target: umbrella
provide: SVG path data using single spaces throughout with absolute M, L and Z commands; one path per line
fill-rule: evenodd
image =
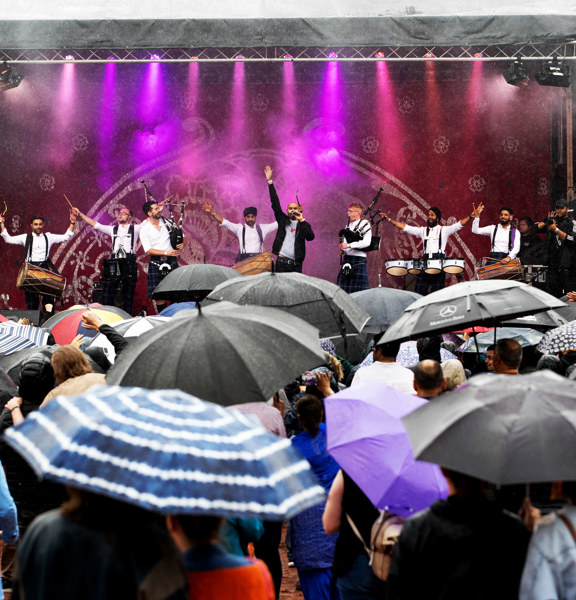
M 378 343 L 383 343 L 398 340 L 402 341 L 454 330 L 477 324 L 497 325 L 501 321 L 564 306 L 562 302 L 544 291 L 521 282 L 509 280 L 478 280 L 459 283 L 432 293 L 416 301 L 408 307 L 395 323 L 386 331 Z
M 126 338 L 135 338 L 156 327 L 161 326 L 169 322 L 171 318 L 159 315 L 154 316 L 140 317 L 140 316 L 116 322 L 111 324 L 112 327 Z M 115 349 L 104 334 L 98 333 L 90 342 L 87 347 L 91 348 L 100 347 L 104 349 L 106 355 L 112 364 L 114 362 L 116 354 Z
M 177 388 L 207 400 L 226 405 L 238 403 L 267 400 L 282 387 L 304 371 L 325 363 L 325 357 L 320 348 L 317 330 L 300 319 L 284 312 L 266 307 L 238 306 L 225 301 L 200 310 L 186 311 L 172 318 L 170 322 L 144 334 L 130 344 L 130 352 L 123 352 L 106 375 L 108 383 L 128 386 L 137 385 L 152 389 Z
M 275 519 L 289 517 L 321 501 L 325 495 L 306 462 L 291 446 L 290 442 L 268 433 L 248 416 L 203 401 L 177 390 L 152 391 L 135 388 L 96 386 L 84 394 L 71 397 L 59 396 L 44 408 L 29 415 L 23 423 L 6 433 L 6 441 L 23 456 L 39 476 L 166 514 L 220 515 Z
M 573 458 L 576 451 L 576 383 L 547 370 L 524 375 L 480 375 L 470 379 L 456 390 L 440 396 L 403 419 L 416 457 L 497 484 L 535 483 L 563 480 L 576 480 L 576 463 Z
M 202 299 L 224 281 L 242 277 L 238 272 L 229 267 L 211 264 L 194 264 L 180 267 L 170 272 L 160 283 L 153 292 L 152 298 L 158 300 L 170 300 L 176 302 L 183 302 L 193 300 Z
M 177 313 L 183 310 L 193 309 L 197 307 L 197 302 L 184 302 L 172 303 L 165 308 L 161 311 L 160 316 L 169 317 L 173 316 Z
M 13 380 L 17 386 L 19 383 L 21 366 L 29 357 L 38 352 L 42 352 L 50 356 L 59 346 L 42 346 L 40 347 L 33 347 L 18 351 L 8 355 L 0 355 L 0 369 L 7 373 L 9 377 Z
M 417 364 L 420 360 L 417 348 L 417 341 L 408 341 L 401 343 L 400 348 L 395 361 L 402 366 L 408 368 Z M 441 362 L 456 358 L 454 354 L 443 348 L 440 348 L 440 352 Z M 373 364 L 373 353 L 370 352 L 359 365 L 363 367 Z
M 2 330 L 0 333 L 0 355 L 7 355 L 26 349 L 38 347 L 36 343 L 28 338 L 22 337 L 14 334 L 8 330 Z
M 478 334 L 473 338 L 468 339 L 467 342 L 458 348 L 458 352 L 479 353 L 485 353 L 490 345 L 494 344 L 497 339 L 512 339 L 518 342 L 522 346 L 535 346 L 541 339 L 544 334 L 534 329 L 517 327 L 503 327 L 487 332 Z
M 243 305 L 257 305 L 277 308 L 297 316 L 318 328 L 322 338 L 331 337 L 360 332 L 370 317 L 349 295 L 336 285 L 325 280 L 297 273 L 261 273 L 261 274 L 238 278 L 221 284 L 209 295 L 208 299 L 217 301 L 226 300 Z
M 571 321 L 571 322 L 551 330 L 546 333 L 538 345 L 537 350 L 543 354 L 555 354 L 576 349 L 576 321 Z
M 98 333 L 94 330 L 85 329 L 82 325 L 82 314 L 87 311 L 91 311 L 97 314 L 106 325 L 118 321 L 131 318 L 131 315 L 119 308 L 114 306 L 104 306 L 97 303 L 93 303 L 88 306 L 84 305 L 75 305 L 50 317 L 44 324 L 43 327 L 52 333 L 57 344 L 63 345 L 70 344 L 78 334 L 82 334 L 87 338 L 92 338 Z
M 372 317 L 361 332 L 373 334 L 383 332 L 397 319 L 404 309 L 422 296 L 414 292 L 393 288 L 379 287 L 352 293 L 350 296 Z
M 404 516 L 427 507 L 440 498 L 448 496 L 447 483 L 437 466 L 415 461 L 401 417 L 426 403 L 426 400 L 405 394 L 384 384 L 371 382 L 358 385 L 325 398 L 328 451 L 345 471 L 357 484 L 377 508 L 386 508 L 397 514 Z
M 8 321 L 0 324 L 0 333 L 4 333 L 5 331 L 9 331 L 14 335 L 29 339 L 34 342 L 36 346 L 46 345 L 50 334 L 45 329 L 34 326 L 15 323 L 11 321 Z
M 18 393 L 17 387 L 8 374 L 1 369 L 0 370 L 0 392 L 7 392 L 12 395 L 17 397 Z

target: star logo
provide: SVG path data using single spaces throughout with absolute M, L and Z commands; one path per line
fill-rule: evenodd
M 454 305 L 449 305 L 442 308 L 439 313 L 441 317 L 445 318 L 454 315 L 457 311 L 457 307 Z

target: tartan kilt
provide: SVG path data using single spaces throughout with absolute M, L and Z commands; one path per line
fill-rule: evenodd
M 148 268 L 148 298 L 152 298 L 152 294 L 163 278 L 160 272 L 160 265 L 164 263 L 170 264 L 171 268 L 170 272 L 179 266 L 176 257 L 158 257 L 163 260 L 150 260 Z
M 344 263 L 349 263 L 352 267 L 352 272 L 349 276 L 345 276 L 341 267 L 337 280 L 337 285 L 345 291 L 349 293 L 370 289 L 369 279 L 368 278 L 366 264 L 366 258 L 359 256 L 344 256 Z

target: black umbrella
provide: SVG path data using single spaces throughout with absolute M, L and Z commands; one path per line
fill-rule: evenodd
M 442 395 L 404 418 L 403 422 L 409 435 L 415 457 L 420 460 L 436 463 L 451 469 L 497 484 L 533 483 L 563 480 L 576 480 L 576 462 L 573 457 L 576 453 L 576 383 L 547 370 L 525 375 L 478 375 L 455 391 Z
M 25 360 L 34 354 L 41 352 L 49 356 L 60 346 L 41 346 L 39 347 L 29 348 L 7 355 L 0 355 L 0 367 L 11 379 L 17 386 L 19 384 L 21 367 Z
M 302 320 L 287 313 L 266 307 L 238 306 L 224 301 L 199 310 L 184 311 L 165 325 L 147 332 L 132 342 L 118 358 L 107 374 L 107 383 L 157 389 L 177 388 L 201 398 L 224 405 L 266 400 L 296 376 L 325 362 L 325 356 L 320 348 L 317 330 Z
M 474 325 L 496 325 L 513 318 L 563 307 L 564 303 L 544 291 L 521 282 L 508 280 L 479 280 L 460 283 L 432 293 L 414 302 L 404 312 L 389 328 L 377 343 L 383 343 L 397 340 L 402 341 L 465 328 Z
M 345 292 L 338 286 L 325 280 L 297 273 L 262 273 L 225 282 L 219 286 L 208 296 L 208 300 L 225 300 L 244 305 L 257 305 L 277 308 L 301 318 L 320 330 L 320 337 L 325 338 L 360 332 L 370 317 L 350 295 Z
M 502 326 L 511 327 L 527 327 L 541 329 L 551 329 L 572 321 L 576 318 L 576 303 L 572 302 L 565 302 L 562 307 L 545 311 L 535 314 L 513 319 L 508 319 L 502 322 Z
M 10 395 L 15 396 L 17 395 L 17 388 L 15 384 L 9 375 L 4 371 L 0 368 L 0 392 L 6 392 Z
M 422 297 L 420 294 L 395 288 L 378 287 L 349 294 L 371 317 L 367 325 L 363 328 L 362 333 L 367 333 L 374 334 L 384 332 L 400 315 L 410 304 Z
M 242 277 L 239 273 L 228 267 L 210 264 L 194 264 L 180 267 L 169 273 L 154 290 L 152 298 L 156 300 L 169 300 L 173 302 L 183 302 L 191 300 L 201 300 L 221 283 L 230 279 Z

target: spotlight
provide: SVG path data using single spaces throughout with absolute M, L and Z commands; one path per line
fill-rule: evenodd
M 239 54 L 235 56 L 234 60 L 243 60 L 245 57 L 241 54 Z
M 384 59 L 385 57 L 385 53 L 381 51 L 379 51 L 375 54 L 375 58 L 378 59 Z
M 518 57 L 503 74 L 505 81 L 509 84 L 518 87 L 525 87 L 528 85 L 529 79 L 528 73 L 522 61 L 521 57 Z
M 428 51 L 424 56 L 423 58 L 427 59 L 431 59 L 436 58 L 434 53 L 432 51 Z
M 331 52 L 328 54 L 328 58 L 332 59 L 336 59 L 340 57 L 339 56 L 337 52 Z
M 6 91 L 6 90 L 18 87 L 23 79 L 22 75 L 16 71 L 5 61 L 1 67 L 0 76 L 0 92 Z
M 69 61 L 74 61 L 74 56 L 72 55 L 66 55 L 65 58 L 65 60 L 71 62 Z
M 552 61 L 547 61 L 539 72 L 535 74 L 535 78 L 538 84 L 544 86 L 551 86 L 568 88 L 570 85 L 570 69 L 568 64 L 559 64 L 557 57 L 555 56 Z
M 160 56 L 159 54 L 155 53 L 153 54 L 151 54 L 149 58 L 150 61 L 159 61 L 161 57 Z

